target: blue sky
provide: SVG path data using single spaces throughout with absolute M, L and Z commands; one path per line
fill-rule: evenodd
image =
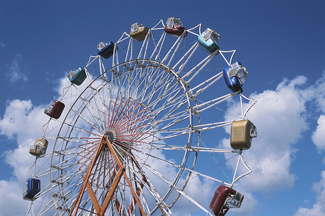
M 202 29 L 211 28 L 220 34 L 220 48 L 224 50 L 237 50 L 234 60 L 242 62 L 249 72 L 249 77 L 244 85 L 244 94 L 258 101 L 248 115 L 260 130 L 259 136 L 252 144 L 256 146 L 243 155 L 253 171 L 251 175 L 238 182 L 238 187 L 247 194 L 242 207 L 243 211 L 229 211 L 228 215 L 325 215 L 325 144 L 324 140 L 325 120 L 325 41 L 325 3 L 320 0 L 304 1 L 300 0 L 246 1 L 206 1 L 202 3 L 191 1 L 17 1 L 0 0 L 0 72 L 2 79 L 0 101 L 0 162 L 2 171 L 0 177 L 0 197 L 8 197 L 8 203 L 0 203 L 1 215 L 10 215 L 13 202 L 22 206 L 16 215 L 22 215 L 26 210 L 26 201 L 21 200 L 21 193 L 25 179 L 19 175 L 21 166 L 25 162 L 20 156 L 26 140 L 38 137 L 41 132 L 40 126 L 43 120 L 37 113 L 59 96 L 57 91 L 66 75 L 71 70 L 86 64 L 90 55 L 96 55 L 96 46 L 101 41 L 117 41 L 124 31 L 129 32 L 130 25 L 137 22 L 151 28 L 160 21 L 172 16 L 181 18 L 185 28 L 191 28 L 202 22 Z M 223 118 L 230 119 L 237 111 L 235 103 Z M 230 135 L 222 132 L 224 137 L 217 137 L 222 147 Z M 210 136 L 204 142 L 209 142 L 213 140 Z M 194 211 L 193 215 L 205 215 Z

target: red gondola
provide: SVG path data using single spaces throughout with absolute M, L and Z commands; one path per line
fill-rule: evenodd
M 65 106 L 62 102 L 55 100 L 53 103 L 45 108 L 44 113 L 48 115 L 53 118 L 58 119 L 61 115 Z
M 244 196 L 240 193 L 235 191 L 235 190 L 224 185 L 220 185 L 216 190 L 213 197 L 209 207 L 211 212 L 216 216 L 224 216 L 230 208 L 239 208 L 244 198 Z

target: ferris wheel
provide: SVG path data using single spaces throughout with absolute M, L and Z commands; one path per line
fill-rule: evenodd
M 182 204 L 187 203 L 195 211 L 201 211 L 208 215 L 223 215 L 232 207 L 240 208 L 244 196 L 233 188 L 238 180 L 251 172 L 242 156 L 242 151 L 250 148 L 252 138 L 256 137 L 256 128 L 253 123 L 246 119 L 244 109 L 241 117 L 236 116 L 230 121 L 223 121 L 223 117 L 230 103 L 243 98 L 255 103 L 253 99 L 243 96 L 243 84 L 248 74 L 244 66 L 237 62 L 232 62 L 236 50 L 222 51 L 219 47 L 219 35 L 210 28 L 201 33 L 201 24 L 189 29 L 185 28 L 179 19 L 170 17 L 165 24 L 162 20 L 150 29 L 137 23 L 133 24 L 129 33 L 124 32 L 117 42 L 101 42 L 97 47 L 98 55 L 90 57 L 86 65 L 70 72 L 67 79 L 68 83 L 62 90 L 62 97 L 45 109 L 45 113 L 51 118 L 43 127 L 43 134 L 30 149 L 30 154 L 35 155 L 35 161 L 30 168 L 31 176 L 27 181 L 23 197 L 31 203 L 26 215 L 175 215 Z M 221 129 L 231 124 L 231 136 L 229 148 L 223 148 L 219 146 Z M 215 192 L 207 193 L 202 201 L 192 188 L 209 185 Z M 235 161 L 233 170 L 224 165 L 227 160 Z

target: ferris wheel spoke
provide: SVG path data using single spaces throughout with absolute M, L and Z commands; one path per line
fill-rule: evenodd
M 113 125 L 117 125 L 118 122 L 120 127 L 124 125 L 126 121 L 132 121 L 132 119 L 136 118 L 140 113 L 145 111 L 144 109 L 140 110 L 137 113 L 137 109 L 141 109 L 140 106 L 140 104 L 136 104 L 135 101 L 130 102 L 130 98 L 128 98 L 120 112 L 118 109 L 116 113 L 119 115 L 114 118 L 113 121 Z M 122 104 L 123 103 L 119 104 L 122 105 Z M 136 111 L 136 114 L 133 113 L 135 113 Z
M 97 128 L 101 129 L 105 127 L 105 121 L 104 121 L 102 116 L 104 116 L 106 115 L 104 107 L 99 106 L 105 104 L 105 95 L 103 95 L 103 98 L 100 96 L 99 91 L 94 88 L 90 88 L 93 90 L 91 91 L 92 97 L 97 98 L 93 100 L 95 104 L 95 107 L 90 103 L 88 101 L 85 97 L 80 97 L 84 103 L 85 107 L 87 108 L 88 112 L 92 117 L 92 119 L 96 122 Z M 103 85 L 101 88 L 101 89 L 105 89 Z M 104 90 L 100 92 L 104 92 L 101 94 L 104 94 L 105 91 Z
M 58 186 L 63 186 L 65 187 L 61 190 L 63 191 L 58 191 L 57 194 L 63 194 L 61 198 L 65 198 L 66 196 L 66 192 L 63 190 L 68 191 L 67 186 L 71 184 L 71 182 L 74 182 L 74 178 L 82 173 L 83 172 L 78 169 L 76 164 L 73 164 L 61 170 L 58 170 L 56 175 L 55 176 L 53 172 L 53 179 L 51 182 L 52 184 L 56 184 Z
M 87 142 L 79 144 L 74 143 L 73 145 L 70 145 L 64 149 L 58 149 L 54 152 L 58 155 L 62 155 L 64 156 L 74 154 L 81 155 L 81 156 L 86 153 L 88 153 L 93 150 L 98 143 L 99 141 L 98 137 L 95 141 Z
M 182 111 L 184 112 L 180 112 L 171 116 L 169 116 L 161 120 L 159 123 L 164 121 L 162 120 L 166 120 L 171 121 L 168 124 L 164 125 L 161 129 L 162 131 L 167 129 L 168 128 L 169 128 L 181 122 L 190 117 L 190 113 L 189 115 L 188 111 Z
M 201 205 L 196 201 L 188 195 L 185 192 L 174 185 L 171 186 L 180 194 L 184 197 L 186 198 L 202 210 L 208 215 L 213 216 L 210 212 Z
M 109 84 L 112 87 L 109 89 L 111 96 L 113 91 L 116 95 L 112 95 L 117 98 L 122 97 L 123 93 L 123 87 L 126 81 L 126 77 L 124 77 L 128 75 L 129 74 L 124 71 L 125 68 L 123 67 L 123 73 L 115 72 L 116 71 L 111 69 L 112 71 L 112 78 Z M 111 97 L 112 99 L 112 96 Z
M 140 143 L 141 143 L 141 141 L 152 138 L 154 138 L 154 141 L 160 141 L 165 140 L 176 137 L 189 134 L 191 132 L 195 132 L 195 130 L 188 127 L 184 127 L 186 128 L 179 128 L 162 130 L 148 131 L 145 133 L 139 133 L 137 139 L 133 142 Z
M 162 213 L 167 213 L 165 209 L 161 207 L 165 206 L 167 207 L 166 203 L 164 202 L 157 191 L 154 186 L 145 175 L 145 174 L 141 168 L 137 161 L 132 160 L 133 162 L 136 166 L 139 171 L 135 171 L 135 168 L 130 166 L 131 165 L 127 163 L 128 168 L 129 168 L 136 177 L 135 179 L 138 179 L 141 183 L 140 191 L 141 190 L 145 187 L 150 193 L 154 198 L 156 203 L 159 203 L 160 206 L 159 207 Z M 146 198 L 143 196 L 142 200 L 144 200 L 144 206 L 147 206 Z M 147 207 L 148 211 L 149 212 L 150 212 L 149 208 Z M 140 174 L 142 177 L 142 178 L 139 176 Z M 136 180 L 135 181 L 136 183 Z
M 74 164 L 74 163 L 73 159 L 74 160 L 79 156 L 76 154 L 70 154 L 72 155 L 68 155 L 71 157 L 67 157 L 63 159 L 61 159 L 63 160 L 55 165 L 52 165 L 51 168 L 54 168 L 59 170 L 63 170 L 67 168 L 68 167 L 69 167 Z M 60 154 L 65 156 L 69 154 Z M 73 162 L 70 162 L 71 161 Z
M 160 87 L 160 91 L 155 100 L 154 101 L 150 101 L 150 103 L 149 103 L 145 106 L 151 109 L 151 110 L 155 110 L 153 113 L 160 109 L 164 109 L 168 107 L 168 105 L 170 105 L 174 102 L 170 103 L 166 100 L 166 99 L 171 97 L 172 95 L 177 89 L 173 91 L 168 91 L 163 89 L 163 87 Z M 159 103 L 161 103 L 161 101 L 164 101 L 165 102 L 161 105 L 160 104 L 160 108 L 156 108 Z M 166 82 L 168 82 L 167 80 Z
M 140 59 L 131 62 L 132 66 L 132 70 L 129 70 L 128 73 L 124 73 L 122 79 L 125 80 L 125 85 L 127 89 L 126 88 L 125 94 L 125 96 L 127 92 L 129 95 L 127 96 L 132 97 L 134 91 L 138 89 L 140 85 L 146 81 L 146 79 L 142 79 L 142 78 L 147 77 L 150 73 L 152 69 L 148 63 L 148 60 L 138 60 Z
M 72 125 L 66 122 L 63 122 L 62 124 L 67 126 L 73 129 L 73 130 L 77 130 L 81 132 L 84 132 L 90 135 L 92 135 L 96 137 L 100 137 L 100 134 L 94 133 L 88 130 L 78 127 L 74 125 Z
M 142 140 L 155 135 L 155 134 L 159 134 L 161 135 L 164 133 L 169 133 L 180 134 L 180 135 L 184 134 L 184 131 L 188 131 L 189 132 L 188 128 L 186 128 L 180 129 L 182 128 L 175 129 L 171 129 L 167 130 L 167 128 L 171 127 L 176 124 L 190 117 L 186 114 L 184 118 L 175 120 L 167 125 L 160 129 L 157 129 L 157 131 L 145 131 L 145 127 L 148 125 L 154 126 L 152 125 L 157 125 L 161 122 L 153 122 L 146 124 L 140 126 L 142 127 L 133 128 L 132 129 L 127 131 L 128 133 L 129 131 L 130 135 L 136 136 L 140 136 L 135 140 L 135 142 L 139 142 L 139 140 Z M 142 128 L 142 130 L 137 130 L 137 132 L 133 129 L 140 129 Z M 142 137 L 142 139 L 139 138 Z
M 231 124 L 234 121 L 226 121 L 222 122 L 215 122 L 207 124 L 203 124 L 194 126 L 192 127 L 196 128 L 197 131 L 204 131 L 214 129 L 219 127 L 223 127 Z
M 182 77 L 183 79 L 189 77 L 187 81 L 186 81 L 188 85 L 202 70 L 213 58 L 216 54 L 217 54 L 218 50 L 216 52 L 208 56 L 195 66 L 188 72 L 183 76 Z M 191 73 L 196 72 L 193 74 Z
M 149 92 L 145 92 L 147 96 L 143 97 L 143 99 L 139 102 L 145 104 L 148 106 L 150 104 L 157 104 L 159 101 L 160 96 L 162 93 L 163 89 L 163 85 L 161 85 L 164 81 L 165 80 L 161 80 L 155 87 L 151 86 L 153 87 Z M 158 98 L 152 103 L 152 100 L 154 96 Z M 162 76 L 161 76 L 161 79 L 165 78 Z M 159 92 L 159 94 L 155 94 L 158 92 Z M 156 83 L 151 84 L 153 85 Z M 148 88 L 150 87 L 149 85 Z
M 150 38 L 150 37 L 152 34 L 151 30 L 149 29 L 147 34 L 143 42 L 137 58 L 138 59 L 145 59 L 146 57 L 147 52 L 149 44 Z M 142 55 L 144 49 L 144 53 L 142 57 Z
M 117 94 L 116 98 L 131 98 L 132 96 L 132 91 L 134 91 L 133 87 L 135 82 L 136 82 L 137 77 L 137 71 L 138 69 L 134 68 L 136 69 L 130 70 L 132 71 L 125 72 L 121 75 L 123 76 L 122 78 L 123 82 L 120 87 L 118 91 L 118 96 Z
M 152 149 L 164 151 L 188 151 L 201 153 L 199 152 L 219 153 L 235 153 L 239 154 L 241 152 L 237 150 L 233 150 L 214 148 L 203 147 L 193 146 L 183 146 L 160 143 L 146 142 L 142 144 L 148 145 L 148 147 L 142 146 L 141 147 L 137 147 L 138 150 L 143 149 Z
M 133 121 L 131 120 L 124 121 L 119 124 L 114 125 L 116 129 L 117 132 L 124 133 L 128 133 L 129 135 L 130 136 L 140 134 L 137 132 L 141 129 L 142 129 L 148 125 L 144 124 L 140 125 L 142 126 L 136 126 L 139 121 L 145 120 L 149 116 L 143 116 L 142 114 L 142 118 L 137 119 Z M 137 116 L 133 116 L 134 119 Z
M 43 172 L 36 173 L 38 174 L 33 176 L 36 178 L 39 178 L 43 176 L 47 176 L 50 172 L 50 169 L 46 169 L 46 170 L 41 171 Z
M 116 98 L 113 109 L 112 115 L 110 119 L 110 122 L 109 127 L 111 127 L 116 124 L 117 121 L 120 120 L 121 115 L 123 114 L 123 117 L 127 112 L 128 111 L 124 112 L 123 111 L 129 103 L 129 101 L 130 97 L 124 104 L 123 100 L 122 102 Z M 126 108 L 128 108 L 128 109 L 132 106 Z M 133 103 L 132 101 L 131 105 Z
M 47 202 L 44 206 L 39 212 L 37 215 L 37 216 L 41 216 L 48 212 L 49 210 L 55 206 L 54 202 L 54 198 L 51 198 L 50 201 Z M 34 213 L 33 214 L 34 216 Z
M 83 172 L 87 171 L 86 168 L 88 168 L 89 165 L 96 153 L 97 146 L 93 146 L 95 147 L 90 151 L 84 155 L 77 161 L 81 163 L 81 166 L 80 164 L 79 169 L 85 171 Z
M 156 116 L 161 113 L 161 112 L 169 109 L 169 113 L 168 111 L 164 116 L 165 117 L 170 115 L 175 112 L 185 104 L 189 101 L 188 100 L 185 96 L 186 95 L 179 95 L 179 94 L 181 90 L 180 88 L 176 93 L 172 92 L 169 94 L 168 95 L 168 101 L 166 97 L 166 101 L 159 107 L 161 108 L 157 108 L 155 107 L 157 106 L 147 107 L 151 109 L 155 108 L 152 112 L 153 115 Z M 158 105 L 156 104 L 155 104 L 153 105 Z
M 195 42 L 192 46 L 180 59 L 172 68 L 172 70 L 173 70 L 178 74 L 180 74 L 183 69 L 186 65 L 195 52 L 198 47 L 199 47 L 199 43 L 197 42 Z M 182 62 L 183 62 L 179 67 L 177 72 L 175 71 L 176 67 Z
M 124 62 L 126 62 L 133 59 L 133 39 L 131 36 L 128 41 L 128 47 L 126 53 Z
M 230 93 L 232 94 L 228 94 L 212 100 L 205 102 L 202 103 L 192 107 L 194 108 L 192 109 L 195 109 L 197 113 L 198 112 L 202 112 L 221 103 L 237 95 L 236 93 Z
M 83 115 L 75 110 L 71 108 L 72 111 L 76 113 L 76 115 L 77 115 L 87 123 L 95 130 L 99 133 L 103 132 L 103 127 L 100 125 L 95 125 L 88 119 Z M 95 119 L 94 116 L 93 119 Z
M 161 75 L 161 79 L 159 82 L 147 95 L 149 95 L 140 103 L 144 103 L 146 101 L 145 105 L 153 109 L 154 109 L 159 102 L 161 102 L 165 97 L 166 99 L 166 95 L 170 96 L 172 93 L 173 92 L 168 93 L 170 91 L 165 87 L 166 83 L 169 83 L 175 80 L 171 78 L 167 75 L 163 75 L 162 77 Z M 155 98 L 152 102 L 152 100 L 155 96 Z M 157 94 L 155 93 L 160 92 Z M 175 91 L 177 90 L 172 91 L 174 92 Z M 167 81 L 166 79 L 167 77 Z
M 161 62 L 162 63 L 163 63 L 168 60 L 169 56 L 170 56 L 172 51 L 173 51 L 173 53 L 167 65 L 167 67 L 169 66 L 172 60 L 175 55 L 175 54 L 178 50 L 179 47 L 183 39 L 183 37 L 178 37 L 177 39 L 169 50 L 169 51 L 165 56 Z
M 170 181 L 163 175 L 155 169 L 150 165 L 146 163 L 142 164 L 153 174 L 156 176 L 165 183 L 169 186 L 171 186 L 174 184 Z M 167 192 L 164 197 L 160 198 L 159 204 L 158 202 L 156 206 L 152 211 L 153 214 L 159 207 L 162 203 L 162 205 L 167 207 L 166 203 L 165 202 L 166 197 L 167 199 L 167 195 L 171 193 L 174 189 L 170 187 L 168 191 Z M 177 176 L 176 178 L 178 178 Z
M 157 61 L 159 57 L 161 49 L 162 49 L 163 45 L 165 39 L 167 34 L 164 32 L 161 36 L 157 44 L 155 44 L 155 47 L 149 59 L 153 59 Z M 154 57 L 155 53 L 157 53 L 155 59 Z M 159 48 L 160 46 L 160 50 Z
M 161 72 L 158 67 L 157 69 L 155 69 L 150 73 L 146 73 L 149 75 L 147 75 L 143 78 L 144 82 L 145 83 L 139 83 L 144 86 L 143 87 L 142 91 L 139 93 L 135 99 L 139 101 L 140 103 L 144 103 L 144 102 L 147 98 L 151 96 L 152 92 L 152 89 L 150 93 L 150 87 L 154 85 L 155 82 L 158 78 L 161 73 L 159 72 Z M 149 94 L 148 92 L 149 89 Z M 156 74 L 157 73 L 159 74 Z
M 137 24 L 138 30 L 145 29 L 138 38 L 124 32 L 117 42 L 111 44 L 107 43 L 108 50 L 107 55 L 90 56 L 87 64 L 84 68 L 87 80 L 80 86 L 74 83 L 64 89 L 60 99 L 68 108 L 65 117 L 61 120 L 51 118 L 43 127 L 43 138 L 54 142 L 53 152 L 36 157 L 34 164 L 29 169 L 33 177 L 49 181 L 36 197 L 38 201 L 32 202 L 28 211 L 35 215 L 113 215 L 117 216 L 160 215 L 173 215 L 172 208 L 182 195 L 192 204 L 196 205 L 201 212 L 211 215 L 205 206 L 186 193 L 186 187 L 193 179 L 198 178 L 231 187 L 240 179 L 252 172 L 241 156 L 242 151 L 207 147 L 201 139 L 203 134 L 213 134 L 216 129 L 232 124 L 233 121 L 217 121 L 236 98 L 240 91 L 227 94 L 220 90 L 226 84 L 218 85 L 225 72 L 215 71 L 222 66 L 214 66 L 221 61 L 231 67 L 236 50 L 226 51 L 219 50 L 218 45 L 211 51 L 197 38 L 201 36 L 201 24 L 187 30 L 183 28 L 177 33 L 170 33 L 168 29 L 172 23 L 182 25 L 178 18 L 170 18 L 165 25 L 162 20 L 151 29 Z M 236 168 L 223 170 L 215 158 L 219 154 L 226 159 L 222 164 L 234 157 L 238 157 Z M 207 170 L 195 164 L 202 159 L 199 155 L 210 155 L 204 160 L 216 162 Z M 206 56 L 198 56 L 201 45 L 210 53 Z M 220 114 L 211 113 L 211 107 L 220 110 Z M 224 109 L 217 108 L 223 104 L 227 104 Z M 57 132 L 56 137 L 50 134 Z M 104 60 L 110 55 L 110 60 Z
M 102 91 L 101 92 L 101 96 L 99 96 L 100 100 L 100 104 L 101 108 L 97 110 L 99 118 L 104 130 L 106 128 L 108 123 L 107 122 L 107 116 L 109 116 L 109 113 L 106 107 L 106 101 L 109 101 L 109 97 L 108 94 L 110 94 L 106 86 L 108 85 L 106 80 L 100 78 L 102 86 L 101 87 Z M 106 73 L 105 74 L 106 76 Z
M 191 174 L 194 174 L 214 181 L 217 182 L 231 186 L 230 185 L 232 184 L 223 181 L 204 174 L 205 173 L 198 172 L 192 169 L 182 166 L 170 161 L 153 155 L 154 154 L 150 154 L 143 152 L 140 153 L 143 154 L 146 156 L 148 156 L 154 159 L 182 170 L 187 171 Z M 221 153 L 219 152 L 227 153 L 231 153 L 231 151 L 219 150 L 217 149 L 213 152 L 216 152 Z M 193 178 L 188 178 L 190 179 L 186 179 L 184 182 L 177 184 L 180 185 L 178 186 L 187 184 L 187 181 L 191 180 Z M 186 150 L 188 149 L 191 151 L 193 151 L 198 152 L 191 148 L 186 148 Z M 145 164 L 146 166 L 149 164 Z M 206 149 L 204 150 L 209 150 L 207 149 Z
M 181 116 L 185 113 L 189 111 L 185 110 L 180 109 L 189 101 L 183 96 L 181 96 L 174 100 L 176 102 L 177 100 L 177 103 L 172 102 L 172 103 L 160 105 L 162 106 L 159 108 L 155 108 L 157 109 L 152 112 L 151 113 L 151 119 L 156 119 L 158 115 L 159 116 L 163 115 L 161 118 L 163 119 L 157 121 L 163 121 L 166 119 L 171 119 L 179 117 L 177 116 Z
M 197 97 L 199 94 L 203 93 L 203 91 L 210 87 L 213 84 L 221 78 L 223 77 L 223 76 L 222 72 L 221 72 L 217 74 L 208 79 L 207 79 L 203 82 L 192 88 L 191 87 L 192 92 L 198 88 L 201 88 L 197 90 L 196 93 L 193 93 L 193 97 Z
M 112 66 L 118 65 L 119 63 L 118 55 L 119 51 L 118 53 L 117 43 L 114 44 L 112 59 Z M 123 35 L 122 36 L 123 38 Z
M 59 136 L 55 139 L 61 140 L 65 142 L 81 143 L 84 143 L 85 141 L 86 140 L 80 137 L 67 137 Z

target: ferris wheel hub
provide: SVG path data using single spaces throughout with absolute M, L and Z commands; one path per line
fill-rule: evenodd
M 109 128 L 111 129 L 107 129 L 104 135 L 108 137 L 109 141 L 112 143 L 114 142 L 116 138 L 116 134 L 117 134 L 115 129 L 113 128 Z

